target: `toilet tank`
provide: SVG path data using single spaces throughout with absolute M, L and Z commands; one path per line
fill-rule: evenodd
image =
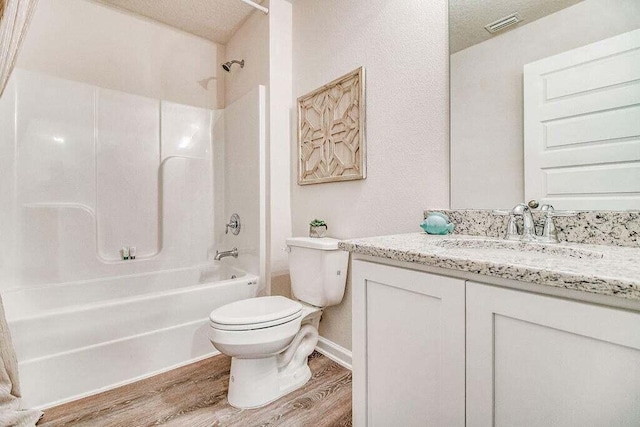
M 346 283 L 349 253 L 345 251 L 339 250 L 338 245 L 339 240 L 330 238 L 320 238 L 294 237 L 286 240 L 289 252 L 289 266 L 291 278 L 291 287 L 293 296 L 299 300 L 318 307 L 325 307 L 339 304 L 343 299 Z

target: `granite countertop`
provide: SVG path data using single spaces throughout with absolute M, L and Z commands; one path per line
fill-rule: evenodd
M 623 298 L 640 302 L 640 248 L 569 243 L 547 244 L 512 242 L 485 237 L 461 235 L 433 236 L 422 232 L 342 241 L 339 245 L 341 249 L 360 254 L 495 277 Z

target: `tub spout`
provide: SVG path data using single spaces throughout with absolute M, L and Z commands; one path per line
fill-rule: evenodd
M 225 251 L 216 251 L 216 254 L 214 258 L 216 261 L 220 261 L 222 259 L 226 257 L 231 257 L 238 258 L 238 249 L 236 248 L 231 249 L 233 250 Z

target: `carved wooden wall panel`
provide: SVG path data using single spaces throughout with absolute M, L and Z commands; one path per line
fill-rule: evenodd
M 298 184 L 303 185 L 330 182 L 362 179 L 366 178 L 366 155 L 364 134 L 365 124 L 365 112 L 364 69 L 361 67 L 298 99 Z

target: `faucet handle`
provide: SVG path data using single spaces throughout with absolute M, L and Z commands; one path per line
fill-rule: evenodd
M 511 214 L 518 215 L 523 215 L 526 213 L 531 211 L 531 210 L 528 205 L 527 205 L 523 203 L 519 203 L 511 210 Z
M 230 229 L 231 229 L 232 234 L 237 235 L 240 233 L 241 228 L 241 224 L 239 215 L 237 213 L 233 213 L 231 217 L 229 223 L 225 224 L 225 234 L 228 234 Z
M 548 204 L 544 204 L 540 209 L 541 212 L 545 212 L 545 216 L 548 217 L 564 217 L 575 216 L 579 213 L 576 211 L 556 211 L 553 206 L 553 205 Z
M 515 216 L 511 210 L 492 210 L 491 214 L 498 216 L 508 216 L 509 218 L 506 231 L 504 237 L 505 240 L 518 240 L 519 236 Z
M 555 211 L 552 205 L 546 204 L 542 206 L 541 211 L 545 213 L 545 217 L 542 236 L 540 236 L 540 241 L 547 243 L 560 243 L 557 235 L 557 230 L 554 221 L 554 217 L 563 217 L 574 216 L 578 213 L 574 211 Z
M 557 236 L 557 230 L 554 221 L 554 216 L 555 218 L 553 207 L 549 207 L 551 208 L 543 210 L 546 212 L 544 221 L 542 234 L 539 238 L 539 241 L 545 243 L 559 243 L 559 240 Z
M 516 220 L 515 215 L 509 214 L 509 220 L 507 224 L 507 228 L 505 234 L 505 240 L 520 240 L 520 234 L 519 236 Z

